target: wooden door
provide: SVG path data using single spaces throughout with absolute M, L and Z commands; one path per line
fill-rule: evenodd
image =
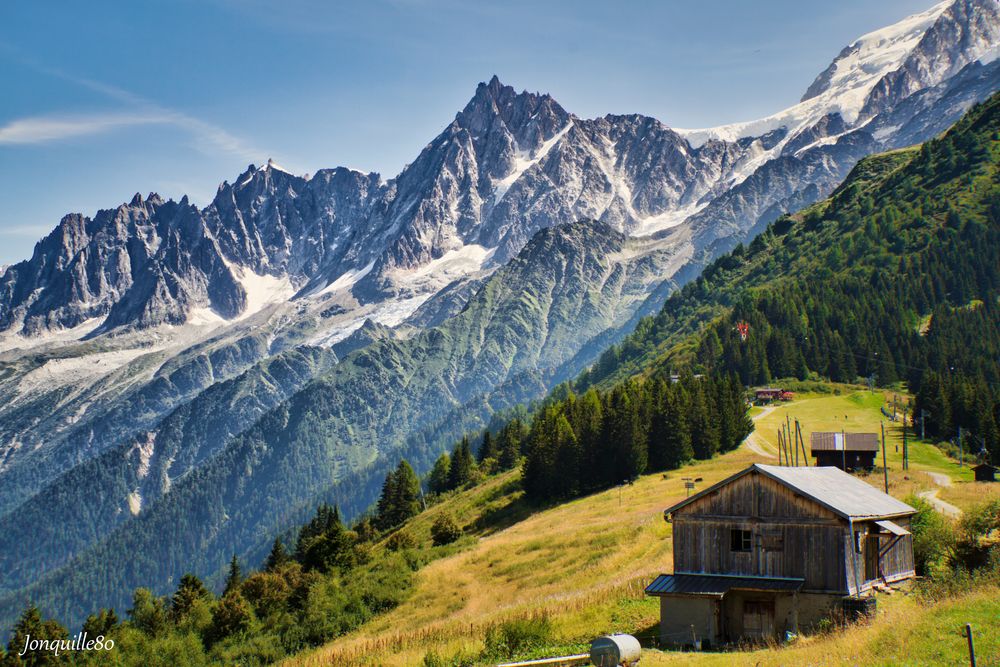
M 865 581 L 871 581 L 879 578 L 879 555 L 880 541 L 877 534 L 868 534 L 864 547 L 865 571 Z
M 764 639 L 772 637 L 774 633 L 774 600 L 746 600 L 743 604 L 743 629 L 745 637 L 757 639 Z

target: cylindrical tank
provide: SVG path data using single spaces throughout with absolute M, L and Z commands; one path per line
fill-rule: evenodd
M 641 647 L 639 642 L 634 636 L 626 634 L 615 634 L 599 637 L 592 641 L 590 651 L 590 661 L 596 667 L 632 667 L 638 664 L 641 656 Z

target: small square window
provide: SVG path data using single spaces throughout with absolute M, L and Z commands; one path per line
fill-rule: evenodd
M 752 543 L 752 534 L 750 530 L 733 529 L 731 532 L 731 551 L 736 552 L 750 552 Z

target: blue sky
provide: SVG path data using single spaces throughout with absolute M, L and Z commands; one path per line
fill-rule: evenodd
M 332 1 L 197 0 L 94 2 L 0 3 L 0 264 L 28 258 L 35 242 L 69 212 L 93 213 L 151 191 L 175 198 L 187 193 L 200 205 L 208 204 L 221 180 L 234 180 L 249 163 L 262 164 L 269 158 L 298 173 L 342 165 L 393 176 L 466 104 L 477 84 L 495 74 L 514 88 L 550 92 L 566 109 L 584 118 L 614 113 L 644 113 L 675 127 L 699 127 L 755 118 L 794 104 L 814 77 L 854 38 L 931 6 L 933 0 L 842 0 L 820 3 L 785 0 L 666 0 L 658 2 L 396 0 Z

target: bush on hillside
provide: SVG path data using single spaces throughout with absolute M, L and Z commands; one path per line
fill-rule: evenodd
M 461 537 L 462 533 L 462 529 L 458 526 L 452 517 L 448 514 L 442 513 L 434 522 L 431 528 L 431 535 L 434 546 L 439 546 L 452 543 Z
M 546 614 L 541 616 L 511 620 L 490 627 L 487 631 L 485 639 L 484 658 L 506 658 L 551 643 L 552 637 L 552 623 Z
M 386 542 L 386 548 L 393 552 L 397 552 L 406 549 L 410 549 L 416 547 L 416 540 L 411 533 L 404 528 L 401 528 L 390 535 Z
M 947 561 L 955 542 L 954 530 L 948 520 L 934 509 L 930 503 L 916 495 L 912 495 L 907 498 L 906 502 L 918 511 L 911 519 L 910 529 L 913 536 L 913 548 L 915 569 L 918 575 L 925 576 L 929 574 Z

